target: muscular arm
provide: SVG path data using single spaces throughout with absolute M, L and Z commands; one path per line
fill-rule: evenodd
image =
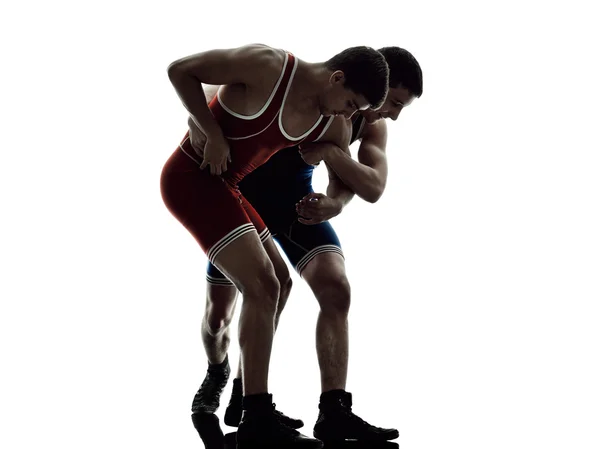
M 351 137 L 352 129 L 350 122 L 341 118 L 336 118 L 329 130 L 323 137 L 327 141 L 336 146 L 338 150 L 350 156 L 349 146 Z M 344 183 L 330 165 L 325 162 L 328 172 L 329 181 L 326 192 L 329 197 L 337 201 L 340 207 L 340 211 L 351 201 L 356 193 Z
M 221 86 L 211 85 L 203 85 L 202 87 L 204 92 L 207 104 L 211 104 L 210 103 L 217 94 L 218 90 Z M 197 126 L 193 119 L 191 115 L 190 115 L 188 119 L 188 126 L 192 129 L 197 129 Z
M 355 194 L 355 192 L 348 187 L 339 177 L 331 167 L 327 163 L 326 165 L 328 172 L 329 180 L 326 192 L 327 196 L 335 200 L 339 203 L 340 207 L 340 211 L 351 201 Z
M 381 196 L 385 188 L 388 170 L 386 153 L 387 131 L 385 122 L 381 120 L 372 125 L 368 125 L 363 133 L 358 153 L 358 161 L 353 160 L 350 155 L 334 145 L 329 145 L 323 159 L 326 163 L 348 187 L 364 200 L 372 203 L 376 202 Z
M 299 221 L 304 224 L 314 224 L 326 221 L 340 214 L 344 208 L 354 196 L 354 192 L 346 186 L 329 166 L 325 164 L 328 170 L 329 181 L 325 195 L 318 193 L 312 193 L 304 197 L 297 206 L 297 210 L 300 216 Z M 348 147 L 350 140 L 352 128 L 348 121 L 342 118 L 336 119 L 319 142 L 300 146 L 300 151 L 305 162 L 314 165 L 323 160 L 322 151 L 328 146 L 335 145 L 346 150 L 340 150 L 350 154 Z
M 275 50 L 268 47 L 256 44 L 232 49 L 208 51 L 185 57 L 171 63 L 168 68 L 168 76 L 184 106 L 197 126 L 208 136 L 222 136 L 222 132 L 215 119 L 208 107 L 202 84 L 220 85 L 233 84 L 253 85 L 260 82 L 261 72 L 256 68 L 270 63 Z

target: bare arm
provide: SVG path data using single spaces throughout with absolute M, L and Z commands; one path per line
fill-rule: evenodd
M 315 224 L 323 222 L 335 217 L 341 213 L 343 209 L 356 194 L 344 184 L 330 167 L 326 165 L 328 169 L 329 181 L 327 188 L 326 195 L 319 193 L 311 193 L 307 195 L 296 205 L 296 209 L 299 215 L 298 220 L 304 224 Z
M 385 122 L 381 120 L 372 125 L 367 126 L 361 137 L 362 138 L 358 153 L 358 161 L 353 160 L 349 154 L 335 145 L 328 145 L 324 153 L 323 159 L 342 181 L 360 197 L 366 201 L 375 203 L 381 196 L 386 186 L 388 170 L 386 153 L 387 131 Z
M 339 203 L 340 209 L 340 213 L 347 204 L 351 201 L 355 194 L 356 193 L 347 186 L 343 182 L 329 165 L 325 164 L 328 170 L 329 180 L 326 192 L 329 197 L 335 200 Z
M 327 145 L 335 145 L 338 150 L 345 153 L 350 157 L 351 155 L 349 148 L 352 131 L 352 126 L 350 121 L 340 117 L 336 117 L 331 125 L 320 141 Z M 325 162 L 328 172 L 329 181 L 326 192 L 327 196 L 335 200 L 339 205 L 339 213 L 341 213 L 342 209 L 349 203 L 356 193 L 344 183 L 330 165 Z M 324 152 L 320 155 L 324 156 Z M 317 147 L 320 144 L 316 143 Z
M 202 87 L 205 95 L 207 104 L 209 104 L 217 94 L 218 90 L 221 86 L 211 85 L 203 85 Z M 202 133 L 202 131 L 198 128 L 190 114 L 188 121 L 188 125 L 191 130 Z
M 213 137 L 223 138 L 221 130 L 209 109 L 206 100 L 206 94 L 203 89 L 202 83 L 214 85 L 238 84 L 251 85 L 260 81 L 261 73 L 255 68 L 270 63 L 275 50 L 265 46 L 255 44 L 232 49 L 207 51 L 182 58 L 170 64 L 168 68 L 168 76 L 184 106 L 188 111 L 193 120 L 209 139 Z
M 316 224 L 330 219 L 340 214 L 344 208 L 355 195 L 353 191 L 340 180 L 337 174 L 326 164 L 329 177 L 329 181 L 325 195 L 318 193 L 312 193 L 304 197 L 297 206 L 297 210 L 300 216 L 298 219 L 302 224 Z M 336 119 L 324 137 L 329 142 L 325 143 L 313 143 L 306 145 L 305 149 L 300 151 L 306 162 L 315 164 L 322 160 L 322 151 L 330 145 L 338 145 L 350 156 L 350 152 L 348 146 L 350 139 L 351 127 L 348 121 L 341 119 Z

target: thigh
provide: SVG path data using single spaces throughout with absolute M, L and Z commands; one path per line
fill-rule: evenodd
M 233 284 L 213 263 L 209 261 L 207 264 L 206 273 L 206 278 L 207 284 L 215 286 L 233 286 Z
M 346 271 L 344 258 L 338 252 L 325 252 L 317 255 L 307 264 L 302 273 L 302 277 L 309 285 L 314 292 L 321 290 L 326 287 L 332 285 L 339 285 L 347 283 Z
M 321 310 L 328 310 L 338 313 L 347 313 L 350 307 L 351 288 L 347 278 L 344 259 L 340 254 L 333 252 L 325 252 L 317 255 L 309 262 L 302 272 L 302 276 L 313 292 L 321 307 Z
M 286 283 L 290 278 L 289 270 L 276 245 L 272 237 L 270 237 L 262 243 L 273 265 L 277 278 L 282 285 Z
M 220 271 L 231 280 L 236 287 L 242 294 L 261 295 L 267 291 L 271 294 L 276 294 L 277 286 L 277 281 L 274 267 L 256 231 L 242 235 L 228 243 L 218 254 L 213 262 Z
M 254 226 L 258 233 L 260 239 L 263 243 L 269 239 L 271 235 L 269 229 L 260 215 L 250 202 L 240 193 L 240 202 L 244 210 L 250 221 Z
M 254 225 L 243 207 L 239 192 L 227 185 L 222 178 L 212 175 L 207 170 L 199 170 L 197 164 L 181 151 L 177 150 L 166 164 L 161 175 L 161 192 L 165 205 L 173 215 L 193 236 L 212 262 L 229 243 L 245 234 L 255 231 Z
M 343 258 L 343 254 L 340 242 L 338 237 L 330 223 L 326 222 L 315 225 L 305 225 L 296 221 L 284 232 L 278 232 L 274 238 L 279 243 L 290 262 L 301 276 L 307 266 L 317 255 L 330 252 L 336 253 Z

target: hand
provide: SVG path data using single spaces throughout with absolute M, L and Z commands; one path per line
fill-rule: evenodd
M 298 221 L 303 224 L 308 225 L 318 224 L 328 220 L 340 214 L 343 208 L 342 204 L 335 199 L 320 193 L 310 193 L 300 200 L 296 205 L 296 210 L 299 216 Z
M 331 144 L 325 143 L 310 143 L 306 144 L 302 144 L 298 147 L 302 158 L 307 164 L 315 166 L 319 165 L 320 162 L 325 159 L 326 154 Z
M 227 141 L 222 135 L 213 137 L 207 136 L 196 124 L 191 117 L 188 120 L 188 125 L 190 129 L 190 142 L 194 150 L 202 159 L 200 169 L 203 169 L 210 164 L 210 172 L 214 175 L 220 175 L 227 170 L 227 161 L 231 162 L 230 148 Z

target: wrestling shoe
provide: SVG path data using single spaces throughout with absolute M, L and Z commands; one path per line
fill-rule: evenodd
M 232 427 L 238 427 L 242 418 L 243 406 L 243 388 L 241 379 L 237 378 L 233 380 L 233 385 L 232 394 L 228 405 L 226 409 L 224 420 L 225 424 Z M 303 420 L 295 419 L 287 416 L 277 409 L 274 409 L 274 413 L 281 423 L 293 429 L 298 429 L 304 426 Z
M 356 415 L 352 411 L 352 395 L 342 390 L 335 390 L 322 394 L 319 406 L 319 412 L 318 419 L 314 427 L 313 435 L 320 440 L 327 442 L 333 442 L 347 440 L 353 440 L 375 442 L 379 442 L 393 440 L 399 437 L 399 432 L 395 429 L 387 429 L 374 426 L 368 423 Z
M 237 432 L 237 449 L 320 449 L 324 446 L 321 441 L 303 435 L 282 423 L 274 412 L 275 406 L 272 402 L 272 394 L 258 394 L 244 397 L 243 405 L 244 411 Z
M 225 359 L 220 365 L 213 365 L 209 364 L 205 378 L 200 388 L 193 399 L 192 408 L 192 413 L 215 413 L 219 406 L 221 394 L 227 383 L 230 372 L 230 368 L 227 355 Z

